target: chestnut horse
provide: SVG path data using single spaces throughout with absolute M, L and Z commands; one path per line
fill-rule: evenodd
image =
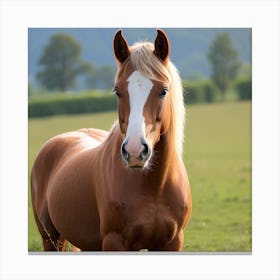
M 192 206 L 190 188 L 187 173 L 182 158 L 182 152 L 184 132 L 184 107 L 182 85 L 178 72 L 170 60 L 170 43 L 165 33 L 158 29 L 155 44 L 147 42 L 128 45 L 120 30 L 114 37 L 114 51 L 118 66 L 115 82 L 114 92 L 118 99 L 118 120 L 109 132 L 90 128 L 62 134 L 50 139 L 41 149 L 32 169 L 31 180 L 32 201 L 35 219 L 42 238 L 45 251 L 64 250 L 67 241 L 84 251 L 121 251 L 146 249 L 150 251 L 178 251 L 182 249 L 184 236 L 183 231 L 189 219 Z

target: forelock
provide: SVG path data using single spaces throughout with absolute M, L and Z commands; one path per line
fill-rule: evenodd
M 140 72 L 144 76 L 152 80 L 158 81 L 162 81 L 166 80 L 170 81 L 170 75 L 167 67 L 155 56 L 154 51 L 154 45 L 149 42 L 138 42 L 130 47 L 130 56 L 127 61 L 123 64 L 121 68 L 122 68 L 121 72 L 125 71 L 126 69 L 131 68 Z

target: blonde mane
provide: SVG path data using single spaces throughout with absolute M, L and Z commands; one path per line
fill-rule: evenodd
M 169 92 L 171 100 L 171 116 L 173 121 L 171 125 L 170 129 L 174 138 L 173 141 L 175 145 L 175 149 L 178 155 L 182 156 L 183 150 L 184 132 L 185 110 L 184 104 L 182 83 L 179 75 L 178 71 L 172 62 L 170 60 L 165 66 L 154 54 L 154 45 L 149 42 L 141 42 L 137 43 L 130 47 L 130 57 L 123 64 L 119 70 L 116 75 L 116 79 L 118 78 L 121 68 L 125 73 L 125 69 L 129 66 L 131 66 L 136 70 L 140 72 L 145 76 L 150 79 L 158 81 L 168 80 L 170 84 Z

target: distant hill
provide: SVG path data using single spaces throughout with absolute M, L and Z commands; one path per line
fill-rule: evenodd
M 238 50 L 240 60 L 245 63 L 251 63 L 251 29 L 247 28 L 163 28 L 166 32 L 171 42 L 171 58 L 179 70 L 183 78 L 187 78 L 194 75 L 209 77 L 210 73 L 210 66 L 206 56 L 210 45 L 216 33 L 221 32 L 229 32 L 234 47 Z M 34 77 L 39 68 L 37 62 L 44 48 L 53 34 L 60 32 L 65 32 L 76 38 L 82 46 L 82 54 L 83 58 L 97 66 L 111 65 L 115 67 L 115 62 L 112 50 L 112 43 L 113 37 L 118 28 L 29 28 L 28 35 L 28 59 L 29 63 L 28 68 L 30 78 Z M 147 29 L 123 28 L 123 32 L 129 43 L 132 44 L 137 41 L 154 41 L 156 34 L 156 30 L 152 28 Z

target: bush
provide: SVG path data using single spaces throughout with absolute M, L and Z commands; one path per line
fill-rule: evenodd
M 212 81 L 206 80 L 202 80 L 198 81 L 184 81 L 183 84 L 184 90 L 186 94 L 185 95 L 185 102 L 188 104 L 201 103 L 205 103 L 214 102 L 217 100 L 218 96 L 218 91 Z
M 43 117 L 55 115 L 72 114 L 90 113 L 97 112 L 113 110 L 117 109 L 117 101 L 115 96 L 107 94 L 104 94 L 99 96 L 94 95 L 78 96 L 54 96 L 46 98 L 34 99 L 30 99 L 28 106 L 28 115 L 30 118 L 37 117 Z
M 234 87 L 237 93 L 239 101 L 240 100 L 251 100 L 252 98 L 252 81 L 250 77 L 248 78 L 241 78 L 236 81 Z

